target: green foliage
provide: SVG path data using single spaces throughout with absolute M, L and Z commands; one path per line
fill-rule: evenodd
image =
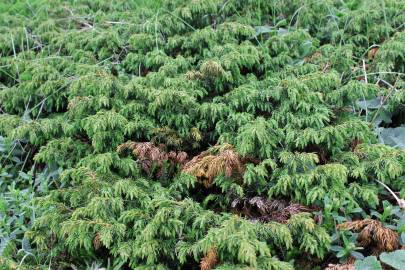
M 342 246 L 331 246 L 331 250 L 332 250 L 338 253 L 336 253 L 336 257 L 340 259 L 341 262 L 345 262 L 350 258 L 352 257 L 356 259 L 364 259 L 364 258 L 363 254 L 358 251 L 364 249 L 361 247 L 356 246 L 356 242 L 357 236 L 356 234 L 351 233 L 347 237 L 345 233 L 341 234 L 341 235 L 343 242 Z M 368 261 L 364 262 L 365 263 Z
M 115 269 L 202 269 L 308 269 L 319 267 L 332 257 L 334 261 L 357 259 L 356 268 L 378 264 L 367 247 L 360 253 L 355 233 L 337 231 L 336 224 L 375 217 L 404 243 L 404 220 L 382 183 L 388 186 L 403 200 L 405 193 L 405 157 L 403 135 L 405 109 L 404 20 L 405 3 L 396 0 L 304 1 L 217 0 L 117 1 L 61 0 L 7 1 L 0 3 L 0 252 L 0 264 L 29 269 L 76 267 L 93 269 L 103 265 Z M 392 266 L 389 255 L 380 255 L 380 260 Z M 272 212 L 280 213 L 279 217 L 270 216 Z

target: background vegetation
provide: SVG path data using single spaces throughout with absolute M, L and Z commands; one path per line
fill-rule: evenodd
M 166 0 L 162 1 L 54 0 L 2 0 L 0 8 L 0 269 L 337 269 L 404 269 L 405 219 L 405 2 L 400 0 L 267 0 Z

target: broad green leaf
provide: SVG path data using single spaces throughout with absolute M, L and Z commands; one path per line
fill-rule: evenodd
M 376 97 L 376 98 L 368 100 L 360 100 L 355 103 L 360 107 L 360 108 L 364 110 L 371 109 L 378 109 L 381 105 L 381 99 L 380 97 Z
M 398 270 L 405 270 L 405 250 L 396 250 L 396 251 L 388 253 L 385 252 L 380 255 L 380 260 L 384 263 Z
M 382 270 L 382 268 L 380 263 L 375 256 L 369 256 L 361 260 L 356 260 L 355 265 L 355 270 Z
M 351 251 L 350 253 L 352 257 L 353 257 L 357 259 L 364 259 L 364 255 L 362 253 L 355 251 Z
M 395 128 L 380 128 L 379 131 L 379 138 L 381 143 L 395 147 L 401 148 L 401 149 L 405 148 L 405 127 L 399 127 Z

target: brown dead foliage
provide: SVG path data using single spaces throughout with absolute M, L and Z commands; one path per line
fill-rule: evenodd
M 338 225 L 338 229 L 345 229 L 352 230 L 359 233 L 358 240 L 360 245 L 364 247 L 371 247 L 373 255 L 378 255 L 385 251 L 392 251 L 398 248 L 399 245 L 397 232 L 394 231 L 386 227 L 384 227 L 382 223 L 376 220 L 368 219 L 363 220 L 351 221 L 343 223 Z
M 219 175 L 224 174 L 228 177 L 234 176 L 237 178 L 242 178 L 245 168 L 243 162 L 241 158 L 235 151 L 231 145 L 226 144 L 222 145 L 215 146 L 206 151 L 202 152 L 184 165 L 183 171 L 196 177 L 198 182 L 202 183 L 207 188 L 211 186 L 215 177 Z
M 378 47 L 373 47 L 375 48 L 371 48 L 368 52 L 368 59 L 374 59 L 379 49 Z
M 354 264 L 350 263 L 345 263 L 347 264 L 330 264 L 323 270 L 355 270 L 355 268 Z
M 257 220 L 264 222 L 275 221 L 281 223 L 285 223 L 289 220 L 292 215 L 297 214 L 303 212 L 312 212 L 318 209 L 307 207 L 297 203 L 293 203 L 286 200 L 270 200 L 264 197 L 257 196 L 250 198 L 235 199 L 232 203 L 232 207 L 234 211 L 243 215 L 250 219 Z
M 215 248 L 211 248 L 202 259 L 200 263 L 200 269 L 203 270 L 209 270 L 213 269 L 218 262 L 217 253 L 216 249 Z
M 361 140 L 355 139 L 351 142 L 351 151 L 354 152 L 357 146 L 362 143 Z
M 101 247 L 101 240 L 100 235 L 101 234 L 97 233 L 93 240 L 93 245 L 96 251 L 97 250 Z
M 151 173 L 152 167 L 157 165 L 158 171 L 157 175 L 158 177 L 162 174 L 165 162 L 171 164 L 169 165 L 184 164 L 187 160 L 187 153 L 183 152 L 177 152 L 173 151 L 167 152 L 163 150 L 163 146 L 156 146 L 150 142 L 134 142 L 130 141 L 125 143 L 118 146 L 117 150 L 120 154 L 126 150 L 130 150 L 134 155 L 138 157 L 141 168 L 147 173 Z

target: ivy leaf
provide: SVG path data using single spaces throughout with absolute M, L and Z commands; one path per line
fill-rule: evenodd
M 364 110 L 371 109 L 378 109 L 381 105 L 381 97 L 376 97 L 376 98 L 368 100 L 360 100 L 356 102 L 359 107 Z
M 355 265 L 355 270 L 382 270 L 381 264 L 380 263 L 375 256 L 369 256 L 362 260 L 356 260 Z
M 383 108 L 378 114 L 379 115 L 375 118 L 374 122 L 377 126 L 381 124 L 383 122 L 388 124 L 392 123 L 392 113 L 387 110 Z
M 398 270 L 404 270 L 405 268 L 405 250 L 396 250 L 396 251 L 388 253 L 385 252 L 380 255 L 380 260 L 384 263 Z
M 396 128 L 380 128 L 378 129 L 379 133 L 379 138 L 381 143 L 395 147 L 401 148 L 401 149 L 405 148 L 405 127 L 398 127 Z
M 361 253 L 356 251 L 352 251 L 351 250 L 350 255 L 357 259 L 364 259 L 364 255 Z

